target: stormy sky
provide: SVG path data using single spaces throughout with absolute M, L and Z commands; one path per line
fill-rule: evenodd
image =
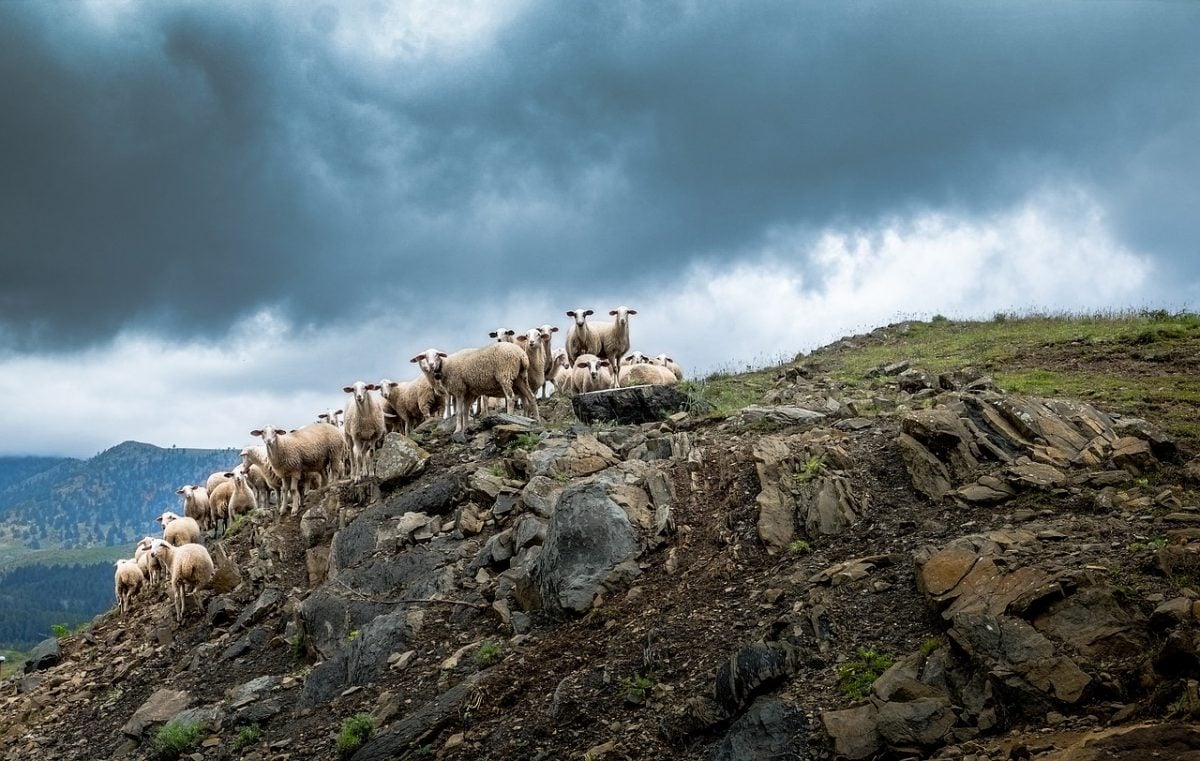
M 765 362 L 897 319 L 924 316 L 986 317 L 998 311 L 1197 307 L 1200 294 L 1200 3 L 1178 2 L 524 2 L 517 0 L 378 2 L 21 2 L 0 5 L 0 452 L 87 455 L 127 438 L 184 446 L 241 446 L 260 423 L 294 427 L 341 400 L 340 387 L 354 380 L 413 377 L 408 357 L 430 346 L 452 350 L 481 343 L 490 329 L 567 322 L 566 308 L 634 306 L 633 344 L 647 353 L 671 352 L 692 375 Z

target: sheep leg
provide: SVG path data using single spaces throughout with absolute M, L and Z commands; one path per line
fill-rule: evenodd
M 525 407 L 525 414 L 540 422 L 540 415 L 538 405 L 533 393 L 527 382 L 524 378 L 518 378 L 515 384 L 516 390 L 520 396 Z

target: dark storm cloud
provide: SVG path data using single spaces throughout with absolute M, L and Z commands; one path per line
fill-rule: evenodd
M 181 335 L 216 333 L 253 309 L 272 304 L 299 321 L 321 323 L 385 301 L 414 309 L 431 294 L 474 294 L 530 282 L 578 294 L 674 277 L 689 260 L 751 250 L 776 226 L 815 230 L 830 224 L 859 225 L 927 209 L 974 215 L 1009 206 L 1045 185 L 1078 185 L 1098 199 L 1123 237 L 1194 279 L 1199 148 L 1200 4 L 816 4 L 757 3 L 531 5 L 472 50 L 381 59 L 362 46 L 332 44 L 354 21 L 345 5 L 148 5 L 98 24 L 80 6 L 0 4 L 0 318 L 12 343 L 45 347 L 75 346 L 132 325 Z

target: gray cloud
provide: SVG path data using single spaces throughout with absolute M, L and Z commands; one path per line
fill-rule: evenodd
M 888 218 L 934 210 L 974 217 L 1010 206 L 1048 185 L 1087 188 L 1128 244 L 1158 256 L 1163 271 L 1185 280 L 1200 277 L 1195 249 L 1200 108 L 1194 85 L 1200 78 L 1200 5 L 1182 4 L 764 4 L 534 4 L 467 50 L 387 57 L 333 42 L 356 22 L 351 6 L 210 4 L 138 6 L 103 23 L 44 4 L 0 3 L 0 324 L 9 347 L 28 350 L 79 347 L 133 326 L 175 336 L 218 336 L 235 321 L 267 305 L 313 326 L 378 308 L 419 310 L 431 294 L 504 299 L 516 287 L 553 290 L 567 307 L 635 279 L 640 287 L 678 277 L 689 264 L 754 250 L 779 226 L 816 233 L 829 226 L 871 227 Z

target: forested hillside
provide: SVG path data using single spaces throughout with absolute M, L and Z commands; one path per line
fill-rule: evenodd
M 131 542 L 153 529 L 153 518 L 165 510 L 177 508 L 181 501 L 174 491 L 183 483 L 202 483 L 209 473 L 238 463 L 237 450 L 167 449 L 128 440 L 88 460 L 44 458 L 5 458 L 0 461 L 0 563 L 21 550 L 59 547 L 68 549 L 104 545 L 113 546 Z
M 0 572 L 0 649 L 10 648 L 24 651 L 51 634 L 51 625 L 62 624 L 72 629 L 111 607 L 113 602 L 112 569 L 109 563 L 94 563 L 85 565 L 77 564 L 52 566 L 40 565 L 21 566 Z

